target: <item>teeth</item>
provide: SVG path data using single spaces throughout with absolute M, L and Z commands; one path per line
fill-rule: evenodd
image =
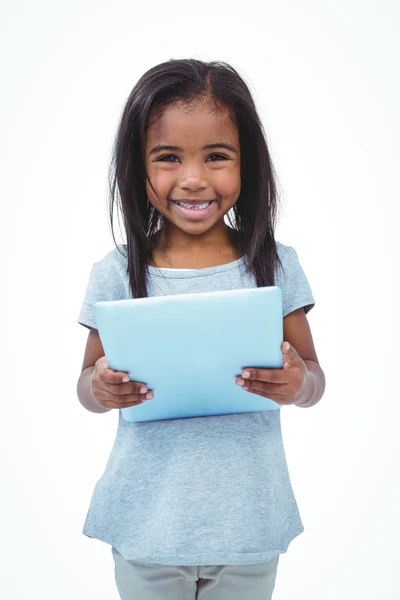
M 192 205 L 181 202 L 176 202 L 176 204 L 185 208 L 193 210 L 201 210 L 208 207 L 211 203 L 212 202 L 208 202 L 198 205 Z

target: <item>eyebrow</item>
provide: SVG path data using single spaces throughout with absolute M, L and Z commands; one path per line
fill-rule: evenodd
M 167 145 L 157 145 L 150 151 L 150 155 L 162 151 L 170 151 L 183 152 L 183 149 L 177 146 Z M 225 143 L 215 143 L 207 145 L 202 148 L 203 150 L 210 149 L 218 149 L 223 148 L 234 153 L 237 153 L 237 151 L 232 145 Z

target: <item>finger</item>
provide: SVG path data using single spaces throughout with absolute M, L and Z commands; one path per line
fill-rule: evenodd
M 289 342 L 285 341 L 282 345 L 283 356 L 284 362 L 291 364 L 296 361 L 300 358 L 296 350 L 295 349 Z
M 108 368 L 104 368 L 99 374 L 99 378 L 103 381 L 108 383 L 112 383 L 116 384 L 121 383 L 127 378 L 129 379 L 129 375 L 126 373 L 118 371 Z
M 266 382 L 246 380 L 242 389 L 253 392 L 259 392 L 265 394 L 273 394 L 279 396 L 284 396 L 288 395 L 288 391 L 287 386 L 283 385 Z
M 144 395 L 133 394 L 129 396 L 101 399 L 101 405 L 107 408 L 111 408 L 115 409 L 124 408 L 141 404 L 153 398 L 155 395 L 149 392 Z M 151 395 L 153 397 L 146 397 Z
M 250 392 L 250 393 L 272 400 L 280 405 L 287 405 L 291 404 L 290 400 L 285 396 L 282 396 L 277 394 L 261 392 L 256 390 L 254 390 Z M 250 391 L 248 390 L 243 390 L 246 391 Z
M 141 405 L 143 403 L 147 401 L 144 397 L 143 399 L 139 400 L 124 401 L 104 400 L 103 400 L 101 404 L 104 408 L 115 409 L 129 408 L 129 407 Z
M 115 395 L 144 394 L 149 390 L 146 384 L 140 382 L 118 383 L 109 383 L 105 382 L 102 384 L 104 389 Z
M 145 394 L 132 394 L 125 396 L 121 396 L 117 397 L 120 403 L 121 404 L 125 405 L 126 403 L 137 402 L 142 402 L 153 399 L 154 395 L 153 392 L 148 392 Z
M 279 384 L 283 384 L 288 382 L 288 376 L 286 370 L 278 369 L 271 369 L 251 368 L 247 367 L 242 370 L 241 376 L 245 380 L 258 380 L 271 383 Z

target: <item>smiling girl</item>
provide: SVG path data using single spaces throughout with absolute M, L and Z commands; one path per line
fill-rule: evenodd
M 158 400 L 143 382 L 131 382 L 126 374 L 109 369 L 93 316 L 93 303 L 99 301 L 277 285 L 282 289 L 284 340 L 282 347 L 284 369 L 244 369 L 235 383 L 243 388 L 243 403 L 250 393 L 270 398 L 282 406 L 312 407 L 323 397 L 326 379 L 318 361 L 307 316 L 315 303 L 310 286 L 293 247 L 282 244 L 274 238 L 277 199 L 274 172 L 263 129 L 248 87 L 233 67 L 223 63 L 206 63 L 195 60 L 172 60 L 150 69 L 135 85 L 126 103 L 116 137 L 111 185 L 111 225 L 115 204 L 122 212 L 127 244 L 114 249 L 93 265 L 78 322 L 90 329 L 78 389 L 79 400 L 87 410 L 98 413 Z M 119 415 L 118 432 L 104 473 L 96 485 L 84 527 L 84 534 L 112 545 L 117 587 L 122 600 L 267 600 L 272 597 L 280 553 L 286 552 L 291 541 L 304 530 L 290 481 L 281 433 L 280 410 L 129 424 Z M 151 344 L 151 328 L 147 338 L 131 341 L 140 345 Z M 165 353 L 173 341 L 165 340 Z

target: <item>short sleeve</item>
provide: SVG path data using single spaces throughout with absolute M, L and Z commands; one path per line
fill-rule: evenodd
M 127 296 L 116 261 L 114 252 L 111 252 L 101 260 L 94 263 L 91 269 L 84 298 L 78 318 L 78 323 L 88 328 L 93 328 L 97 329 L 93 311 L 93 306 L 94 302 L 125 299 Z
M 84 298 L 78 318 L 78 323 L 88 328 L 97 328 L 93 313 L 93 304 L 98 301 L 102 301 L 106 300 L 105 295 L 105 290 L 101 283 L 101 279 L 99 271 L 99 263 L 94 263 L 91 269 Z
M 282 289 L 283 309 L 283 318 L 295 310 L 304 307 L 306 315 L 315 305 L 315 302 L 310 285 L 303 269 L 299 261 L 297 253 L 293 247 L 280 245 L 282 249 L 279 253 L 283 268 L 283 273 L 280 268 L 277 280 L 277 285 Z

